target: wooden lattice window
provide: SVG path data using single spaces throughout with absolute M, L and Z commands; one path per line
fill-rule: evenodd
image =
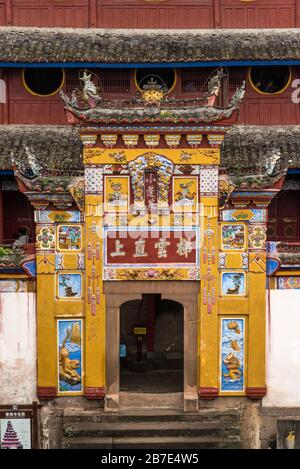
M 75 69 L 70 69 L 66 71 L 66 92 L 69 93 L 76 89 L 81 89 L 81 83 L 79 79 L 79 70 Z
M 126 94 L 130 93 L 131 79 L 131 74 L 129 69 L 124 70 L 104 69 L 93 69 L 89 70 L 94 74 L 94 80 L 97 87 L 101 81 L 102 89 L 102 93 L 113 94 Z M 82 83 L 79 78 L 79 74 L 80 70 L 76 69 L 67 71 L 66 86 L 66 92 L 69 93 L 76 89 L 82 89 Z M 97 80 L 96 76 L 100 78 Z
M 215 72 L 216 74 L 216 69 L 212 68 L 189 68 L 181 70 L 181 83 L 182 93 L 204 92 L 203 93 L 207 92 L 209 79 Z
M 105 69 L 98 74 L 100 77 L 104 93 L 121 94 L 128 94 L 130 91 L 131 74 L 129 69 L 121 70 Z
M 269 207 L 268 216 L 268 240 L 273 241 L 300 241 L 300 190 L 289 190 L 280 192 L 278 196 L 273 199 Z
M 228 88 L 230 93 L 235 92 L 237 88 L 241 86 L 244 80 L 246 80 L 247 73 L 247 69 L 243 68 L 230 68 L 228 71 L 229 77 L 228 84 Z

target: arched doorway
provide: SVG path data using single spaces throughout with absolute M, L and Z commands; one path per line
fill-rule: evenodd
M 120 391 L 130 392 L 159 393 L 176 393 L 183 392 L 184 343 L 184 310 L 183 305 L 175 301 L 161 298 L 161 294 L 143 294 L 142 298 L 125 302 L 120 307 Z
M 120 326 L 122 305 L 133 300 L 142 300 L 144 294 L 151 298 L 155 295 L 159 295 L 160 301 L 171 300 L 183 306 L 184 324 L 182 328 L 184 348 L 183 356 L 184 370 L 183 376 L 184 386 L 183 392 L 156 394 L 157 402 L 161 403 L 164 398 L 173 397 L 176 402 L 173 407 L 178 407 L 177 402 L 182 402 L 185 412 L 195 412 L 198 408 L 198 388 L 199 384 L 198 373 L 199 366 L 198 357 L 198 337 L 199 327 L 198 316 L 199 282 L 189 281 L 173 281 L 115 281 L 104 282 L 105 304 L 105 319 L 106 339 L 105 343 L 106 367 L 105 410 L 109 412 L 118 412 L 123 406 L 122 401 L 125 394 L 139 398 L 143 406 L 146 397 L 154 394 L 148 393 L 120 392 Z M 155 408 L 155 403 L 151 408 Z

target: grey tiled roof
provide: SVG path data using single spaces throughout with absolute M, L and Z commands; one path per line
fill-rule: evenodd
M 226 134 L 223 145 L 221 155 L 221 164 L 230 172 L 234 173 L 238 171 L 245 173 L 252 171 L 258 172 L 260 166 L 268 156 L 277 152 L 280 157 L 278 163 L 281 169 L 288 167 L 300 167 L 300 126 L 290 126 L 236 126 L 231 128 Z
M 33 63 L 46 62 L 59 62 L 142 63 L 211 61 L 250 60 L 293 60 L 300 59 L 300 29 L 206 30 L 146 30 L 84 29 L 0 27 L 0 61 Z
M 11 169 L 13 159 L 20 164 L 24 163 L 28 158 L 28 149 L 34 156 L 44 170 L 60 170 L 69 171 L 82 169 L 82 165 L 81 150 L 82 146 L 78 132 L 69 126 L 40 126 L 30 125 L 26 126 L 2 125 L 0 128 L 0 169 Z
M 261 187 L 270 183 L 285 169 L 295 167 L 300 168 L 300 126 L 234 126 L 226 133 L 221 152 L 221 165 L 236 180 L 240 179 L 247 186 L 251 186 L 251 177 L 258 174 L 259 178 L 255 178 L 253 187 Z M 19 164 L 26 163 L 28 159 L 26 148 L 33 154 L 40 165 L 44 174 L 50 171 L 61 171 L 64 176 L 78 170 L 82 171 L 82 145 L 77 131 L 70 126 L 12 126 L 0 126 L 0 169 L 12 169 L 14 159 Z M 274 173 L 268 176 L 265 174 L 268 161 L 272 160 L 274 153 L 276 162 Z

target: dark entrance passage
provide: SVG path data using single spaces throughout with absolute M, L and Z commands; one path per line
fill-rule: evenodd
M 183 392 L 183 367 L 184 333 L 183 306 L 177 302 L 169 300 L 162 300 L 160 294 L 144 294 L 141 300 L 133 300 L 122 304 L 120 310 L 120 391 L 129 392 L 160 393 L 170 393 Z

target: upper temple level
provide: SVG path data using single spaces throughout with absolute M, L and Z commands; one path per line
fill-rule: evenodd
M 300 34 L 298 29 L 228 30 L 120 30 L 88 29 L 84 30 L 66 29 L 0 28 L 0 82 L 1 86 L 0 124 L 67 125 L 67 119 L 58 93 L 62 92 L 69 97 L 74 90 L 83 88 L 82 76 L 85 70 L 92 74 L 92 80 L 96 88 L 100 90 L 103 103 L 110 101 L 117 110 L 122 102 L 132 103 L 151 79 L 159 82 L 165 90 L 165 108 L 172 108 L 172 102 L 191 103 L 203 100 L 210 92 L 211 80 L 222 67 L 222 82 L 214 101 L 215 107 L 224 108 L 229 105 L 236 91 L 245 83 L 245 94 L 239 108 L 231 123 L 242 125 L 296 125 L 299 121 L 298 89 L 300 57 Z
M 0 0 L 0 25 L 15 26 L 91 28 L 169 28 L 203 28 L 207 29 L 220 28 L 291 28 L 300 26 L 300 5 L 298 0 Z

